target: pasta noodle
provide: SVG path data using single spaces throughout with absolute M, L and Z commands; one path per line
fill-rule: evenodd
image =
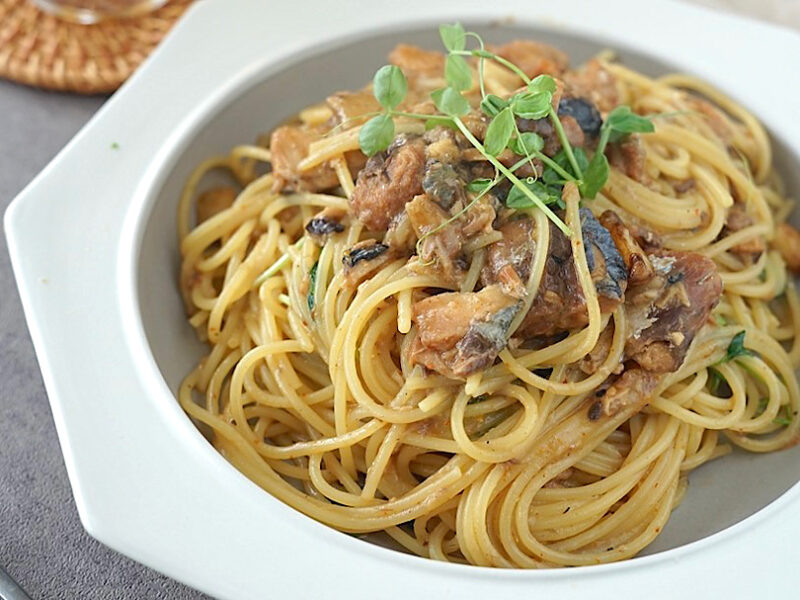
M 191 176 L 178 206 L 182 263 L 180 285 L 190 322 L 210 350 L 180 386 L 179 402 L 227 460 L 267 492 L 318 521 L 352 534 L 384 532 L 407 551 L 435 559 L 498 567 L 536 568 L 604 563 L 632 557 L 656 538 L 685 492 L 690 471 L 739 447 L 752 452 L 771 452 L 797 442 L 800 395 L 795 372 L 800 356 L 797 332 L 800 300 L 782 255 L 772 242 L 793 207 L 772 167 L 770 142 L 756 118 L 707 84 L 685 74 L 651 78 L 602 58 L 594 64 L 612 79 L 620 99 L 640 115 L 657 114 L 654 132 L 638 137 L 645 159 L 639 180 L 613 162 L 608 181 L 595 200 L 581 200 L 568 183 L 564 188 L 564 220 L 571 230 L 571 257 L 587 322 L 535 347 L 509 342 L 486 367 L 458 378 L 413 361 L 420 331 L 417 302 L 444 289 L 467 294 L 480 290 L 493 247 L 505 237 L 498 229 L 471 237 L 462 249 L 469 260 L 457 285 L 424 268 L 422 255 L 384 255 L 379 267 L 352 283 L 345 261 L 354 245 L 375 239 L 375 233 L 350 213 L 360 176 L 350 159 L 358 150 L 360 123 L 316 136 L 297 166 L 300 174 L 328 168 L 335 181 L 325 191 L 282 188 L 276 147 L 244 146 L 203 162 Z M 598 216 L 608 210 L 658 236 L 666 250 L 700 254 L 713 260 L 724 289 L 711 318 L 699 331 L 679 367 L 660 376 L 643 406 L 593 421 L 591 400 L 630 358 L 625 344 L 637 332 L 634 314 L 623 304 L 606 311 L 582 246 L 587 237 L 579 202 Z M 521 303 L 508 328 L 511 341 L 544 285 L 553 230 L 542 211 L 529 212 L 535 245 Z M 240 187 L 232 201 L 196 225 L 193 213 L 205 174 L 218 168 L 228 171 Z M 338 211 L 347 226 L 320 241 L 304 228 L 319 211 Z M 485 71 L 488 90 L 509 95 L 521 82 L 494 63 Z M 300 113 L 303 127 L 323 129 L 334 113 L 322 105 Z M 397 134 L 423 135 L 422 122 L 398 117 Z M 752 218 L 738 230 L 730 226 L 730 211 L 742 204 Z M 605 343 L 607 348 L 591 373 L 576 368 Z M 726 361 L 741 331 L 748 351 Z M 763 245 L 749 260 L 740 249 L 753 241 Z

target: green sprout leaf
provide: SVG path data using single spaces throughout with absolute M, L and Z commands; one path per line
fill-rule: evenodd
M 582 197 L 589 199 L 593 199 L 605 184 L 609 176 L 610 168 L 605 153 L 606 143 L 616 141 L 631 133 L 646 133 L 654 131 L 654 127 L 650 119 L 636 114 L 627 106 L 619 106 L 610 112 L 603 124 L 600 141 L 593 157 L 584 172 L 579 187 Z
M 574 157 L 581 171 L 584 172 L 588 167 L 590 162 L 588 157 L 584 149 L 579 147 L 573 149 Z M 564 168 L 572 171 L 572 169 L 568 158 L 565 152 L 564 163 Z M 573 173 L 576 177 L 577 177 L 577 173 Z
M 557 88 L 555 80 L 550 75 L 542 74 L 531 80 L 527 87 L 532 93 L 545 93 L 554 94 Z
M 468 183 L 466 187 L 469 192 L 476 193 L 482 193 L 493 184 L 493 180 L 488 178 L 478 178 Z
M 541 178 L 547 185 L 562 185 L 566 181 L 563 175 L 548 165 L 544 170 Z M 575 175 L 566 153 L 563 149 L 556 153 L 552 158 L 555 163 L 565 171 Z M 575 152 L 575 157 L 583 172 L 588 166 L 588 160 L 584 151 L 580 148 L 580 153 Z
M 539 152 L 544 148 L 544 141 L 542 137 L 533 132 L 524 132 L 514 138 L 509 142 L 508 147 L 516 154 L 523 156 Z
M 727 349 L 725 357 L 718 362 L 723 363 L 728 362 L 742 356 L 754 356 L 754 352 L 744 347 L 745 335 L 746 331 L 739 331 L 732 339 Z
M 376 71 L 373 81 L 373 94 L 380 104 L 385 108 L 391 110 L 397 107 L 404 99 L 407 93 L 407 80 L 400 68 L 394 65 L 385 65 Z
M 309 285 L 309 289 L 307 297 L 307 303 L 309 311 L 313 311 L 315 304 L 315 291 L 317 275 L 318 265 L 319 267 L 319 261 L 316 261 L 310 270 L 309 274 L 310 280 Z
M 540 119 L 548 115 L 551 109 L 552 95 L 550 92 L 524 92 L 514 96 L 511 100 L 511 107 L 514 113 L 518 116 L 525 119 Z
M 566 180 L 552 168 L 548 166 L 544 170 L 541 179 L 545 184 L 553 186 L 559 186 L 565 184 Z
M 553 161 L 565 171 L 576 177 L 578 176 L 570 162 L 569 158 L 563 149 L 553 156 Z M 581 148 L 573 148 L 573 155 L 581 171 L 585 171 L 589 165 L 589 160 L 585 151 Z M 554 182 L 559 181 L 564 182 L 563 175 L 559 174 L 556 170 L 549 167 L 546 167 L 542 178 L 552 178 Z M 546 180 L 546 184 L 551 182 Z
M 608 178 L 610 170 L 608 161 L 604 153 L 598 150 L 583 171 L 583 177 L 579 184 L 579 190 L 583 198 L 590 199 L 594 199 L 599 191 L 603 188 Z
M 614 142 L 631 133 L 649 133 L 655 130 L 654 126 L 650 118 L 641 116 L 634 113 L 629 106 L 619 106 L 609 113 L 603 126 L 611 131 L 609 141 Z
M 452 87 L 448 87 L 431 92 L 431 96 L 438 110 L 443 113 L 452 117 L 461 116 L 469 112 L 470 108 L 468 101 L 460 93 L 460 92 Z
M 561 186 L 549 185 L 530 179 L 525 184 L 496 157 L 510 144 L 525 155 L 524 162 L 529 162 L 534 155 L 558 174 L 562 180 L 576 181 L 583 175 L 562 126 L 552 106 L 552 97 L 557 88 L 555 80 L 549 76 L 540 76 L 531 81 L 524 71 L 507 59 L 485 49 L 484 41 L 475 32 L 467 32 L 458 23 L 440 26 L 440 35 L 449 55 L 445 66 L 447 86 L 430 94 L 440 115 L 426 115 L 394 111 L 405 96 L 407 85 L 403 76 L 401 93 L 395 93 L 394 79 L 387 70 L 387 85 L 379 86 L 376 73 L 376 97 L 387 110 L 388 116 L 376 117 L 363 126 L 359 140 L 364 152 L 370 155 L 388 146 L 395 129 L 389 118 L 394 115 L 419 119 L 426 122 L 426 128 L 435 123 L 456 128 L 466 139 L 499 173 L 489 186 L 484 182 L 475 182 L 471 188 L 485 194 L 501 180 L 500 175 L 508 179 L 516 193 L 510 196 L 511 205 L 538 207 L 567 237 L 572 235 L 571 230 L 547 204 L 561 201 Z M 573 169 L 574 176 L 536 148 L 543 146 L 539 138 L 524 135 L 518 131 L 515 114 L 528 118 L 539 118 L 549 116 Z M 514 97 L 515 104 L 496 96 L 486 94 L 482 59 L 489 59 L 518 75 L 528 86 L 524 92 Z M 460 118 L 470 111 L 470 104 L 461 92 L 472 87 L 472 75 L 469 65 L 462 57 L 471 55 L 481 58 L 478 62 L 478 84 L 481 94 L 481 110 L 493 119 L 484 140 L 479 140 Z M 480 47 L 472 50 L 466 50 L 466 37 L 475 37 Z M 384 87 L 392 91 L 386 94 Z
M 445 78 L 449 85 L 458 90 L 462 91 L 470 89 L 472 85 L 472 75 L 469 67 L 466 61 L 462 56 L 452 54 L 447 56 L 445 64 Z
M 389 114 L 383 114 L 372 118 L 363 125 L 359 133 L 359 145 L 363 153 L 369 157 L 388 148 L 394 138 L 395 129 L 393 120 Z
M 507 146 L 514 131 L 514 117 L 509 106 L 500 112 L 490 123 L 487 129 L 484 141 L 484 147 L 487 153 L 493 156 L 500 154 Z
M 508 101 L 496 95 L 488 94 L 481 102 L 480 107 L 483 112 L 491 118 L 495 117 L 504 109 L 509 105 Z
M 439 26 L 439 31 L 442 42 L 445 48 L 450 52 L 459 51 L 464 51 L 466 44 L 466 34 L 463 26 L 459 23 L 455 23 L 453 24 L 444 24 Z
M 522 184 L 535 195 L 545 204 L 553 204 L 558 202 L 561 198 L 560 191 L 546 185 L 543 182 L 530 178 L 522 180 Z M 506 205 L 510 208 L 521 210 L 533 208 L 537 205 L 518 187 L 516 186 L 510 190 L 506 200 Z

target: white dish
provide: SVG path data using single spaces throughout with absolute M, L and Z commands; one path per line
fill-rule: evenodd
M 215 452 L 180 409 L 172 393 L 201 348 L 184 320 L 176 289 L 177 250 L 173 224 L 177 191 L 192 164 L 237 142 L 247 141 L 326 92 L 363 84 L 400 30 L 419 30 L 456 19 L 478 25 L 517 14 L 515 26 L 551 30 L 543 38 L 582 37 L 651 57 L 706 78 L 739 99 L 786 142 L 776 153 L 785 166 L 800 158 L 800 121 L 794 117 L 800 92 L 800 37 L 788 31 L 665 0 L 648 2 L 646 14 L 635 0 L 574 0 L 546 3 L 509 0 L 499 10 L 484 2 L 406 0 L 400 13 L 388 3 L 327 2 L 265 3 L 255 0 L 209 0 L 195 4 L 155 54 L 13 203 L 5 219 L 12 259 L 28 321 L 44 377 L 81 519 L 89 533 L 114 549 L 194 587 L 223 598 L 304 597 L 405 597 L 482 598 L 524 593 L 556 593 L 566 599 L 638 589 L 657 599 L 710 590 L 739 597 L 786 595 L 800 583 L 796 540 L 800 533 L 800 449 L 767 456 L 738 456 L 700 471 L 691 478 L 689 497 L 651 551 L 674 548 L 614 565 L 534 572 L 489 569 L 439 563 L 384 549 L 327 528 L 290 509 L 248 481 Z M 560 44 L 577 58 L 595 44 L 573 41 Z M 380 33 L 385 38 L 339 51 L 334 48 Z

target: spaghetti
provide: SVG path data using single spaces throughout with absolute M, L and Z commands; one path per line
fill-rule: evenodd
M 597 149 L 597 129 L 586 114 L 606 117 L 616 106 L 627 105 L 638 115 L 656 115 L 653 132 L 623 136 L 605 149 L 612 168 L 596 199 L 581 199 L 577 184 L 560 181 L 561 207 L 550 205 L 572 234 L 563 235 L 540 209 L 509 209 L 513 189 L 457 131 L 398 115 L 391 147 L 367 161 L 359 149 L 359 130 L 379 109 L 369 90 L 337 94 L 273 133 L 269 146 L 241 146 L 201 164 L 188 181 L 179 205 L 182 292 L 191 324 L 211 349 L 180 386 L 180 404 L 235 467 L 275 497 L 322 523 L 350 533 L 385 532 L 406 550 L 429 558 L 488 566 L 530 568 L 598 564 L 632 557 L 656 538 L 686 490 L 689 471 L 738 447 L 757 453 L 778 450 L 798 441 L 799 298 L 786 267 L 793 249 L 775 238 L 793 208 L 771 163 L 770 141 L 754 116 L 703 82 L 680 74 L 652 79 L 602 57 L 570 71 L 558 51 L 530 42 L 514 42 L 495 50 L 532 77 L 545 71 L 560 81 L 554 101 L 575 151 Z M 443 56 L 402 45 L 390 57 L 408 77 L 407 113 L 434 114 L 427 93 L 444 85 Z M 540 121 L 517 118 L 516 125 L 544 139 L 541 161 L 505 150 L 498 158 L 536 182 L 565 143 Z M 501 63 L 470 61 L 487 92 L 506 99 L 525 81 Z M 477 84 L 464 92 L 474 108 L 462 120 L 480 141 L 487 133 Z M 198 193 L 204 176 L 217 168 L 229 172 L 238 186 Z M 645 338 L 661 326 L 664 335 L 645 347 Z M 398 207 L 382 197 L 388 190 L 401 199 Z

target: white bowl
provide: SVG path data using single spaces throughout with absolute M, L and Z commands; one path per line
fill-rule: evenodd
M 224 598 L 303 597 L 405 597 L 415 595 L 467 598 L 503 597 L 526 592 L 557 593 L 559 598 L 585 597 L 588 589 L 601 597 L 643 585 L 652 599 L 707 589 L 740 597 L 756 594 L 785 594 L 799 583 L 795 540 L 800 533 L 800 448 L 770 455 L 734 454 L 692 473 L 688 497 L 645 557 L 611 565 L 547 571 L 497 570 L 439 563 L 378 547 L 320 525 L 276 500 L 245 478 L 215 452 L 177 405 L 173 392 L 203 350 L 186 323 L 176 287 L 178 259 L 174 217 L 178 193 L 192 167 L 206 157 L 254 137 L 330 91 L 362 86 L 398 39 L 436 44 L 435 24 L 458 19 L 483 30 L 495 41 L 526 32 L 568 50 L 576 63 L 606 45 L 620 50 L 627 64 L 654 74 L 669 68 L 693 72 L 713 82 L 752 109 L 778 137 L 775 154 L 792 190 L 800 189 L 800 121 L 795 116 L 800 89 L 800 37 L 783 30 L 664 0 L 647 3 L 621 0 L 536 3 L 514 0 L 495 10 L 485 2 L 431 2 L 407 0 L 402 4 L 310 1 L 283 7 L 252 0 L 210 0 L 194 5 L 158 51 L 14 202 L 5 216 L 9 244 L 28 322 L 43 372 L 78 509 L 87 531 L 107 545 L 190 585 Z M 484 26 L 509 14 L 517 15 L 514 26 Z

